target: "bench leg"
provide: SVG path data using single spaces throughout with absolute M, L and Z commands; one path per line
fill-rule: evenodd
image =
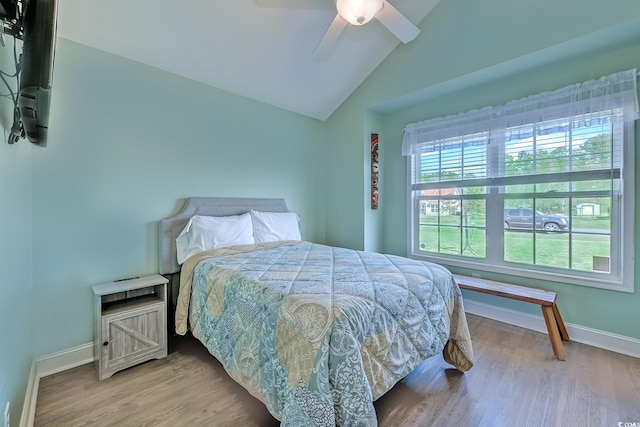
M 558 325 L 562 320 L 558 321 L 555 315 L 554 306 L 542 306 L 543 314 L 551 343 L 555 357 L 560 360 L 565 360 L 565 354 Z M 562 329 L 564 329 L 563 335 L 569 336 L 568 335 L 564 326 L 562 322 Z
M 569 340 L 569 336 L 557 306 L 554 302 L 553 307 L 553 311 L 559 330 L 560 335 L 562 339 L 562 340 L 567 341 Z

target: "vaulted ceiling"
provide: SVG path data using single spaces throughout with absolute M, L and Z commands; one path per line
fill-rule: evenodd
M 57 36 L 136 61 L 246 97 L 321 120 L 326 120 L 357 87 L 391 52 L 401 42 L 376 19 L 361 27 L 347 26 L 332 49 L 321 56 L 312 52 L 336 15 L 335 0 L 107 0 L 59 0 Z M 440 0 L 390 0 L 391 4 L 415 24 L 419 24 Z

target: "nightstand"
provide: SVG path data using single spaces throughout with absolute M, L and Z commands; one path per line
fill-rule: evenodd
M 107 379 L 116 372 L 148 360 L 167 357 L 167 279 L 160 275 L 154 274 L 92 285 L 95 298 L 96 317 L 95 322 L 95 342 L 94 346 L 95 362 L 99 380 Z

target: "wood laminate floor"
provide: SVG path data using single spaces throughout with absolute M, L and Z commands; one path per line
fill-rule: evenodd
M 375 403 L 380 427 L 436 426 L 475 427 L 527 426 L 598 427 L 640 424 L 640 359 L 626 356 L 573 342 L 565 342 L 567 360 L 563 362 L 554 359 L 547 335 L 468 314 L 476 365 L 463 375 L 445 363 L 440 355 L 424 362 L 411 374 Z M 275 426 L 279 424 L 268 412 L 263 404 L 251 396 L 228 376 L 220 364 L 191 336 L 173 338 L 170 342 L 170 355 L 165 359 L 148 362 L 118 373 L 99 383 L 92 365 L 86 365 L 40 379 L 35 426 Z

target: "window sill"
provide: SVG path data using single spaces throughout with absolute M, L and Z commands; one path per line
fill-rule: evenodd
M 617 281 L 613 281 L 562 274 L 544 271 L 539 271 L 522 268 L 486 264 L 481 262 L 477 262 L 434 256 L 411 254 L 410 258 L 436 263 L 448 267 L 455 267 L 475 270 L 479 272 L 478 277 L 483 279 L 482 272 L 501 274 L 519 277 L 524 277 L 551 282 L 576 285 L 628 293 L 635 293 L 633 280 L 629 286 Z

